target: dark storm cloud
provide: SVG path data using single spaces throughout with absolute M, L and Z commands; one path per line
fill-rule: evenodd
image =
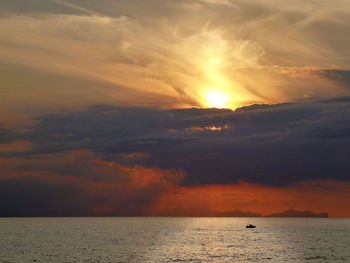
M 0 216 L 103 216 L 110 215 L 117 216 L 122 215 L 126 216 L 145 215 L 160 194 L 170 189 L 184 176 L 183 172 L 178 172 L 174 170 L 161 170 L 157 168 L 151 168 L 120 166 L 115 163 L 91 159 L 93 154 L 86 151 L 76 151 L 58 156 L 47 155 L 24 159 L 8 159 L 0 158 Z M 56 168 L 64 163 L 66 166 L 65 171 Z M 80 161 L 87 158 L 85 162 Z
M 48 216 L 87 215 L 88 209 L 86 198 L 82 198 L 80 187 L 71 183 L 65 182 L 62 183 L 52 182 L 38 178 L 9 178 L 11 179 L 0 180 L 0 216 Z
M 3 129 L 0 125 L 0 144 L 11 142 L 15 140 L 17 136 L 16 135 L 15 133 L 8 129 L 4 128 Z
M 150 204 L 158 193 L 156 188 L 151 188 L 139 189 L 139 193 L 134 193 L 127 188 L 117 187 L 107 187 L 99 188 L 92 184 L 67 179 L 63 180 L 53 181 L 38 177 L 21 177 L 19 178 L 12 178 L 4 180 L 0 180 L 0 217 L 23 216 L 92 216 L 111 215 L 115 216 L 124 215 L 141 215 L 145 213 L 140 206 Z M 102 211 L 97 210 L 100 207 L 109 207 L 110 206 L 115 207 L 115 210 Z M 130 206 L 137 207 L 137 210 L 133 210 Z
M 330 80 L 335 81 L 339 83 L 343 86 L 350 89 L 350 71 L 348 70 L 343 70 L 339 69 L 337 70 L 330 69 L 326 70 L 321 70 L 317 72 L 320 76 Z
M 177 168 L 187 172 L 184 184 L 234 183 L 241 180 L 272 185 L 285 185 L 300 181 L 322 179 L 349 180 L 350 162 L 350 97 L 343 97 L 334 99 L 272 105 L 256 105 L 240 108 L 235 111 L 215 109 L 188 109 L 160 110 L 144 108 L 123 108 L 105 105 L 93 106 L 86 110 L 60 114 L 51 114 L 42 116 L 38 119 L 39 123 L 31 132 L 26 134 L 23 139 L 30 141 L 33 145 L 30 151 L 17 154 L 26 156 L 48 153 L 57 153 L 84 148 L 95 152 L 106 161 L 116 161 L 131 165 L 156 166 L 162 169 Z M 145 153 L 148 158 L 128 158 L 120 157 L 134 152 Z

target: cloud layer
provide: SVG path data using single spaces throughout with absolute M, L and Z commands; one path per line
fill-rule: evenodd
M 85 1 L 81 0 L 1 0 L 0 8 L 0 216 L 91 215 L 263 215 L 280 213 L 290 209 L 301 211 L 311 210 L 316 213 L 328 212 L 332 216 L 350 216 L 349 208 L 350 134 L 350 35 L 350 4 L 348 0 L 318 1 L 238 0 L 118 0 Z M 227 101 L 215 103 L 211 94 L 219 94 Z M 207 107 L 226 104 L 228 109 L 212 109 Z
M 312 210 L 319 213 L 328 211 L 331 216 L 350 216 L 344 208 L 349 196 L 350 125 L 349 96 L 331 99 L 269 105 L 253 105 L 237 109 L 236 111 L 215 109 L 182 109 L 162 110 L 132 107 L 128 108 L 104 105 L 97 105 L 84 110 L 43 115 L 36 120 L 36 124 L 31 130 L 19 131 L 3 130 L 4 138 L 1 145 L 0 158 L 2 205 L 5 214 L 31 215 L 70 215 L 74 211 L 78 215 L 172 215 L 171 207 L 178 207 L 175 214 L 186 215 L 191 211 L 201 215 L 222 215 L 237 210 L 263 214 L 278 213 L 289 209 Z M 66 207 L 66 198 L 73 201 Z M 208 199 L 202 198 L 204 191 Z M 74 210 L 78 206 L 83 210 Z
M 127 105 L 169 108 L 173 107 L 208 106 L 205 95 L 212 90 L 217 90 L 229 95 L 228 106 L 232 108 L 254 103 L 272 103 L 290 101 L 313 97 L 329 97 L 349 94 L 348 82 L 333 77 L 347 72 L 350 68 L 348 48 L 350 41 L 345 32 L 349 32 L 350 8 L 348 1 L 320 1 L 316 2 L 294 1 L 288 4 L 275 1 L 199 1 L 164 1 L 154 0 L 145 2 L 135 1 L 78 1 L 38 1 L 29 5 L 23 2 L 4 0 L 1 5 L 0 52 L 4 68 L 11 72 L 3 81 L 4 93 L 10 100 L 18 102 L 26 101 L 26 107 L 41 104 L 48 106 L 71 107 L 104 102 Z M 20 71 L 27 73 L 22 83 L 14 75 Z M 57 79 L 63 76 L 66 83 L 57 89 Z M 25 93 L 29 88 L 32 94 L 28 104 Z M 37 74 L 46 74 L 46 78 L 38 80 Z M 310 69 L 321 74 L 310 74 Z
M 39 123 L 33 130 L 22 135 L 22 140 L 30 141 L 33 145 L 30 154 L 53 153 L 84 148 L 101 153 L 109 160 L 131 153 L 145 153 L 148 158 L 130 158 L 129 163 L 133 164 L 137 163 L 146 166 L 155 166 L 165 169 L 177 168 L 186 171 L 188 175 L 185 180 L 185 184 L 237 183 L 241 180 L 272 185 L 283 185 L 305 180 L 327 179 L 332 180 L 349 180 L 349 142 L 350 122 L 349 101 L 347 97 L 329 100 L 308 101 L 301 103 L 289 103 L 273 105 L 256 105 L 240 108 L 235 111 L 214 109 L 190 109 L 158 110 L 146 108 L 127 108 L 99 105 L 86 110 L 60 114 L 51 114 L 42 116 L 38 119 Z

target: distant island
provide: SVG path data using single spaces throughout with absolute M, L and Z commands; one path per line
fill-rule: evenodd
M 325 212 L 321 213 L 315 213 L 309 210 L 302 211 L 298 211 L 293 209 L 290 209 L 280 213 L 271 213 L 273 214 L 264 215 L 260 213 L 256 213 L 248 211 L 235 210 L 229 211 L 214 212 L 214 214 L 208 216 L 222 217 L 298 217 L 319 218 L 329 218 L 328 213 Z M 200 215 L 203 216 L 207 216 L 209 215 Z M 192 215 L 186 215 L 189 216 L 194 216 Z
M 266 216 L 267 217 L 303 217 L 320 218 L 328 218 L 328 213 L 313 213 L 313 212 L 309 210 L 303 211 L 299 211 L 291 209 L 289 210 L 287 210 L 281 213 L 273 213 Z

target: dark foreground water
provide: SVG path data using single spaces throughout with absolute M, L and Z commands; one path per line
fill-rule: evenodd
M 0 262 L 106 262 L 260 262 L 350 262 L 350 219 L 337 219 L 245 218 L 21 218 L 0 219 Z M 247 223 L 257 224 L 257 228 L 253 229 L 244 228 Z

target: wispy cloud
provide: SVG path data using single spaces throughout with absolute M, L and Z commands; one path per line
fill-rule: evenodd
M 97 12 L 90 9 L 85 8 L 78 5 L 73 4 L 62 0 L 47 0 L 57 4 L 62 5 L 66 7 L 68 7 L 74 10 L 79 11 L 85 14 L 94 15 L 101 15 L 101 14 Z
M 324 81 L 317 73 L 307 78 L 297 73 L 292 79 L 290 74 L 279 74 L 275 68 L 293 68 L 300 72 L 309 68 L 346 70 L 350 67 L 348 57 L 349 40 L 343 33 L 350 30 L 348 20 L 350 9 L 343 0 L 336 3 L 294 1 L 283 6 L 279 2 L 261 1 L 252 2 L 240 1 L 184 1 L 175 2 L 154 0 L 156 8 L 151 10 L 138 5 L 115 2 L 102 1 L 98 7 L 92 2 L 87 9 L 85 5 L 58 0 L 51 0 L 86 14 L 70 15 L 40 13 L 33 15 L 8 15 L 1 18 L 0 51 L 3 61 L 55 74 L 80 78 L 89 81 L 98 81 L 100 87 L 95 93 L 114 98 L 116 103 L 142 104 L 147 105 L 151 99 L 154 107 L 171 107 L 208 106 L 205 95 L 213 89 L 225 93 L 230 99 L 228 105 L 233 108 L 253 103 L 272 103 L 296 100 L 307 97 L 329 97 L 348 93 L 348 89 L 344 89 L 345 83 Z

